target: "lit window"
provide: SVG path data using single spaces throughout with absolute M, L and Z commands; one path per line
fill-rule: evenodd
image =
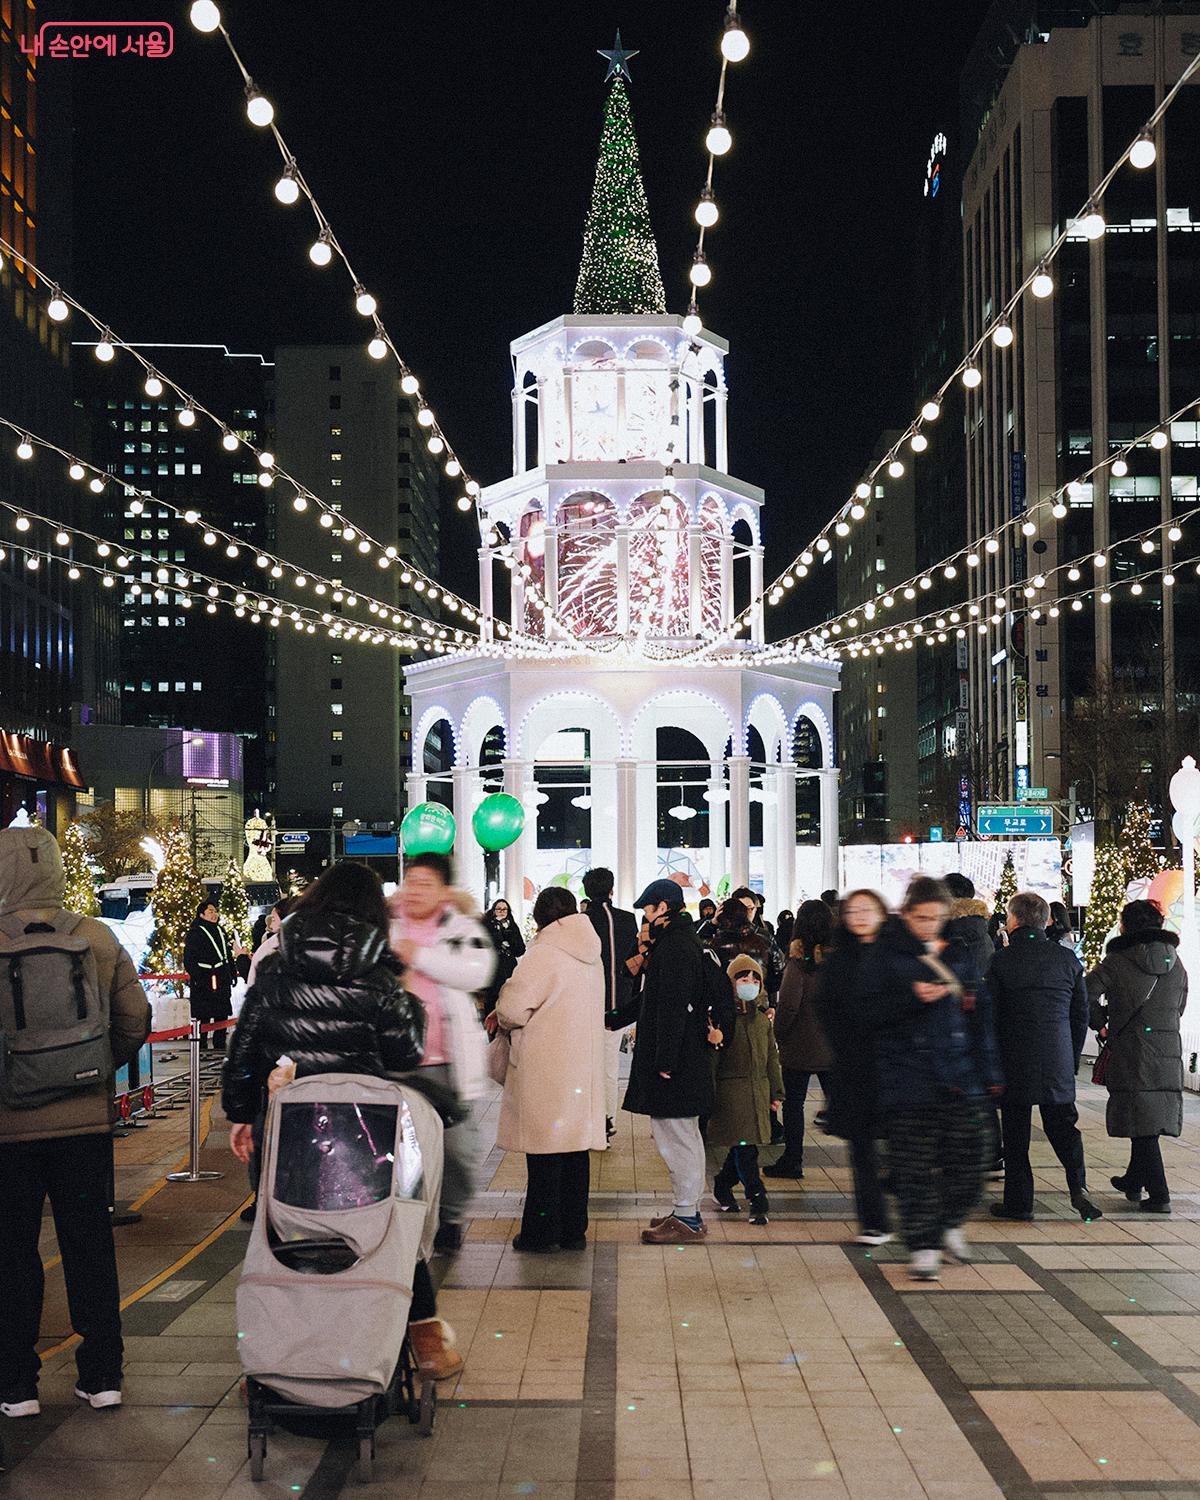
M 332 653 L 330 659 L 331 665 L 340 666 L 343 664 L 343 656 L 338 653 Z
M 175 684 L 175 692 L 185 692 L 187 687 L 186 681 L 177 681 Z
M 344 816 L 344 806 L 334 806 L 331 810 L 332 817 L 340 818 Z
M 340 743 L 343 741 L 344 735 L 343 731 L 339 729 L 331 731 L 331 742 Z
M 335 793 L 341 793 L 344 789 L 344 783 L 340 781 L 336 781 L 332 783 L 332 791 Z
M 198 680 L 193 680 L 192 685 L 192 690 L 198 692 L 202 690 L 202 682 Z
M 331 424 L 329 431 L 331 437 L 338 437 L 342 436 L 342 430 L 341 426 L 332 426 Z
M 339 703 L 331 703 L 330 708 L 332 714 L 336 716 L 343 716 L 343 704 Z
M 160 681 L 158 684 L 158 691 L 164 693 L 169 691 L 170 686 L 168 682 Z
M 331 451 L 329 457 L 331 462 L 341 462 L 343 456 L 341 451 Z
M 332 487 L 341 487 L 343 483 L 341 476 L 331 478 L 330 483 Z

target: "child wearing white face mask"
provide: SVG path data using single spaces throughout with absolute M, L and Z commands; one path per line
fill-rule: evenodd
M 714 1055 L 716 1107 L 707 1124 L 706 1139 L 709 1146 L 729 1148 L 726 1158 L 715 1179 L 713 1193 L 722 1212 L 736 1213 L 740 1210 L 732 1191 L 740 1181 L 749 1204 L 751 1224 L 767 1224 L 769 1205 L 758 1164 L 758 1147 L 771 1141 L 771 1113 L 778 1109 L 784 1094 L 781 1067 L 772 1025 L 768 1016 L 769 999 L 765 989 L 763 971 L 754 958 L 740 954 L 726 969 L 735 991 L 736 1019 L 732 1033 Z

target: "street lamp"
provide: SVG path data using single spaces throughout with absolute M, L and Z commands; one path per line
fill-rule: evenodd
M 153 776 L 156 770 L 170 752 L 177 749 L 182 750 L 185 746 L 202 747 L 205 743 L 203 736 L 194 736 L 186 740 L 182 739 L 168 743 L 155 757 L 151 763 L 147 774 L 144 801 L 144 816 L 148 822 L 150 814 L 150 800 Z

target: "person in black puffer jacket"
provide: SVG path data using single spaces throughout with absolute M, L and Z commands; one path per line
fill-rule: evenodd
M 421 1004 L 401 988 L 388 940 L 389 916 L 378 877 L 364 865 L 340 861 L 308 888 L 279 930 L 279 947 L 259 964 L 236 1027 L 222 1077 L 222 1107 L 231 1124 L 230 1147 L 244 1163 L 259 1152 L 268 1081 L 282 1056 L 291 1059 L 296 1077 L 323 1073 L 406 1074 L 417 1068 L 424 1053 L 425 1017 Z M 425 1261 L 416 1262 L 409 1325 L 421 1369 L 439 1379 L 456 1375 L 464 1363 L 453 1347 L 453 1331 L 438 1318 L 435 1290 Z
M 762 970 L 769 1003 L 773 1008 L 783 974 L 784 960 L 774 942 L 766 932 L 754 925 L 743 902 L 735 897 L 730 897 L 720 907 L 714 922 L 705 935 L 704 944 L 713 954 L 722 970 L 727 972 L 729 964 L 738 956 L 747 956 L 755 960 Z
M 873 1015 L 877 1057 L 879 1103 L 888 1141 L 890 1165 L 912 1274 L 920 1279 L 937 1279 L 943 1246 L 959 1262 L 971 1259 L 960 1225 L 981 1194 L 985 1142 L 983 1100 L 1000 1095 L 1002 1077 L 991 1023 L 989 994 L 969 951 L 961 944 L 939 939 L 949 914 L 950 896 L 943 882 L 917 876 L 909 885 L 899 917 L 888 919 L 860 970 L 863 1001 Z

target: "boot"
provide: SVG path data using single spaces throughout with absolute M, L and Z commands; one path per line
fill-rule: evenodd
M 769 1211 L 769 1203 L 767 1195 L 764 1191 L 753 1196 L 750 1201 L 750 1215 L 749 1222 L 754 1225 L 766 1225 L 769 1221 L 768 1217 Z
M 713 1190 L 713 1196 L 718 1204 L 721 1211 L 725 1213 L 735 1214 L 739 1213 L 739 1206 L 734 1197 L 733 1190 L 733 1183 L 736 1179 L 730 1175 L 723 1169 L 714 1177 Z
M 803 1179 L 804 1175 L 802 1162 L 792 1162 L 785 1156 L 780 1157 L 776 1162 L 763 1166 L 761 1170 L 763 1176 L 798 1179 Z
M 408 1329 L 420 1373 L 435 1380 L 442 1380 L 456 1377 L 464 1367 L 464 1359 L 454 1346 L 455 1339 L 454 1330 L 443 1320 L 437 1317 L 410 1323 Z

